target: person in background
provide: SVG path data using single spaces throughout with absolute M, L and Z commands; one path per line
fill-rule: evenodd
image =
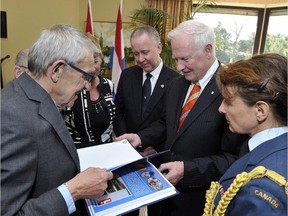
M 28 59 L 29 49 L 22 49 L 24 50 L 20 50 L 16 56 L 14 66 L 14 78 L 18 78 L 23 72 L 28 71 Z
M 87 147 L 104 143 L 112 142 L 113 122 L 115 115 L 115 105 L 113 101 L 113 84 L 111 80 L 107 79 L 100 75 L 101 65 L 103 56 L 99 46 L 97 42 L 93 36 L 88 36 L 92 41 L 98 48 L 98 51 L 94 53 L 95 71 L 94 69 L 93 76 L 96 78 L 91 82 L 91 87 L 89 91 L 83 89 L 72 107 L 67 107 L 65 111 L 65 119 L 66 125 L 72 137 L 77 148 Z
M 57 24 L 42 31 L 30 50 L 28 58 L 28 65 L 29 73 L 24 73 L 19 77 L 8 84 L 1 92 L 1 216 L 24 215 L 51 215 L 55 216 L 76 215 L 87 215 L 83 199 L 90 198 L 96 199 L 102 195 L 107 187 L 107 181 L 113 177 L 112 173 L 101 168 L 89 168 L 80 173 L 79 160 L 75 146 L 62 118 L 60 111 L 68 105 L 72 105 L 83 88 L 90 89 L 91 83 L 94 78 L 92 74 L 95 70 L 94 55 L 97 50 L 96 46 L 80 31 L 66 24 Z
M 231 64 L 221 70 L 217 77 L 217 83 L 222 93 L 224 100 L 219 108 L 219 112 L 225 114 L 230 130 L 237 133 L 243 134 L 247 134 L 251 137 L 248 142 L 249 152 L 233 164 L 226 172 L 219 181 L 219 183 L 213 182 L 210 189 L 207 193 L 207 199 L 205 207 L 205 215 L 244 215 L 287 215 L 287 198 L 288 194 L 287 185 L 287 137 L 288 133 L 287 120 L 287 58 L 278 54 L 272 53 L 253 56 L 250 60 L 241 60 Z M 216 195 L 215 206 L 214 199 Z
M 116 117 L 114 123 L 114 131 L 117 137 L 125 133 L 135 133 L 149 126 L 153 122 L 159 119 L 162 112 L 164 94 L 170 83 L 174 78 L 180 76 L 179 73 L 167 67 L 163 62 L 160 56 L 162 49 L 159 33 L 152 26 L 140 26 L 133 31 L 130 37 L 130 42 L 137 65 L 133 66 L 122 71 L 119 82 L 116 95 L 115 102 L 117 108 L 116 113 Z M 149 84 L 151 86 L 149 98 L 144 99 L 143 88 L 145 82 L 147 78 L 147 75 L 151 76 Z
M 115 100 L 116 108 L 116 117 L 114 123 L 114 131 L 117 137 L 125 133 L 135 133 L 149 126 L 153 122 L 159 119 L 162 113 L 164 94 L 173 79 L 180 76 L 180 74 L 166 66 L 163 62 L 160 56 L 162 49 L 159 33 L 152 26 L 140 26 L 133 31 L 130 37 L 130 42 L 137 65 L 133 66 L 122 71 L 119 82 Z M 145 95 L 143 89 L 149 79 L 150 87 L 148 97 Z M 156 150 L 161 150 L 161 141 L 154 146 Z M 149 215 L 153 208 L 150 205 Z M 139 148 L 139 151 L 144 151 L 144 149 Z M 147 76 L 151 77 L 147 80 Z M 159 210 L 155 207 L 155 211 Z M 155 163 L 159 161 L 152 161 Z M 149 149 L 153 151 L 155 149 Z
M 158 168 L 170 182 L 179 190 L 180 194 L 161 202 L 161 215 L 170 216 L 195 216 L 202 215 L 205 202 L 205 194 L 210 185 L 211 181 L 220 179 L 226 170 L 238 157 L 241 145 L 246 138 L 244 135 L 238 135 L 230 132 L 224 114 L 218 112 L 218 109 L 223 99 L 215 81 L 215 76 L 221 66 L 215 55 L 215 37 L 213 29 L 205 24 L 194 20 L 189 20 L 181 23 L 168 34 L 171 44 L 172 52 L 172 56 L 176 61 L 177 69 L 182 72 L 184 76 L 174 79 L 165 96 L 165 109 L 162 118 L 158 121 L 153 123 L 150 127 L 138 132 L 137 134 L 126 134 L 117 138 L 118 139 L 126 138 L 136 147 L 140 145 L 144 148 L 166 139 L 164 150 L 170 150 L 170 155 L 165 156 L 165 162 Z

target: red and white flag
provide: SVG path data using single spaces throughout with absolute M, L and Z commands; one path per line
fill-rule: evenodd
M 91 5 L 91 0 L 88 0 L 88 7 L 87 11 L 86 26 L 86 33 L 91 33 L 89 34 L 94 35 L 93 24 L 93 19 Z
M 112 48 L 112 52 L 110 60 L 112 60 L 112 62 L 110 62 L 110 66 L 112 67 L 112 81 L 114 84 L 114 89 L 115 93 L 116 93 L 120 76 L 122 70 L 125 69 L 124 47 L 123 38 L 122 19 L 122 0 L 120 0 L 120 5 L 119 5 L 117 18 L 116 25 L 115 38 L 114 43 L 114 47 Z

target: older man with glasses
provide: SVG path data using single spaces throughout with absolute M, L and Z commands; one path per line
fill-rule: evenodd
M 94 78 L 95 78 L 93 74 L 86 72 L 83 70 L 70 63 L 67 63 L 69 66 L 78 72 L 82 74 L 84 79 L 88 81 L 90 83 L 92 82 Z
M 51 215 L 55 216 L 76 215 L 87 215 L 83 200 L 87 198 L 99 198 L 107 187 L 107 181 L 113 177 L 112 173 L 100 168 L 90 168 L 80 173 L 80 166 L 76 148 L 59 111 L 68 105 L 72 105 L 77 98 L 77 94 L 84 88 L 89 90 L 94 77 L 92 73 L 95 69 L 93 53 L 98 49 L 84 34 L 69 25 L 59 24 L 43 30 L 29 52 L 28 61 L 29 73 L 24 73 L 18 78 L 8 84 L 1 92 L 1 215 L 5 216 L 16 215 Z

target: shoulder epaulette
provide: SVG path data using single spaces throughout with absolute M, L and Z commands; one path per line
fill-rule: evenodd
M 239 190 L 251 180 L 254 179 L 266 177 L 276 183 L 280 186 L 285 188 L 286 197 L 288 194 L 288 184 L 285 178 L 279 174 L 262 166 L 258 166 L 248 173 L 247 172 L 243 172 L 237 175 L 236 177 L 227 190 L 223 195 L 220 200 L 214 212 L 213 213 L 214 206 L 215 208 L 214 201 L 220 187 L 219 182 L 212 182 L 210 187 L 206 194 L 206 202 L 203 216 L 224 216 L 229 204 Z

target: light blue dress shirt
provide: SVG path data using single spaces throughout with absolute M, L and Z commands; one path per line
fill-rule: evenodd
M 249 151 L 251 151 L 261 144 L 267 141 L 275 138 L 283 134 L 288 132 L 288 127 L 286 126 L 287 127 L 283 127 L 273 128 L 267 129 L 260 132 L 259 132 L 252 137 L 251 137 L 249 141 L 248 140 Z
M 71 194 L 68 189 L 63 183 L 62 185 L 60 185 L 57 189 L 59 190 L 63 197 L 66 203 L 69 213 L 70 214 L 71 214 L 76 211 L 76 207 Z

